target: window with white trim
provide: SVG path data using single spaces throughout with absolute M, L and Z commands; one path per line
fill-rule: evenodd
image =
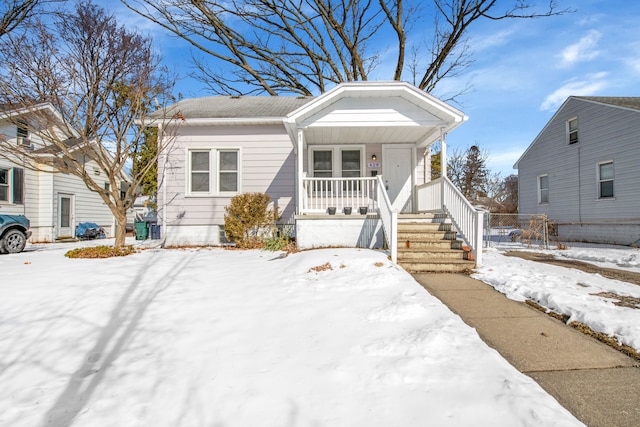
M 567 120 L 566 125 L 566 132 L 567 136 L 566 139 L 568 144 L 574 144 L 578 143 L 578 121 L 577 117 Z
M 16 204 L 24 204 L 24 169 L 20 168 L 0 168 L 0 202 L 8 202 Z
M 602 199 L 605 198 L 614 198 L 614 172 L 613 161 L 607 161 L 605 162 L 598 163 L 597 168 L 598 190 L 598 198 Z
M 549 203 L 549 183 L 548 174 L 538 176 L 538 203 L 542 204 L 543 203 Z
M 189 193 L 194 194 L 206 194 L 210 193 L 211 183 L 211 174 L 210 169 L 211 161 L 211 150 L 191 150 L 189 153 Z
M 239 176 L 239 154 L 238 150 L 218 150 L 218 157 L 219 160 L 218 165 L 219 166 L 218 173 L 218 193 L 234 193 L 238 192 Z
M 0 168 L 0 201 L 9 202 L 9 169 Z
M 363 160 L 364 146 L 344 146 L 320 146 L 310 147 L 310 153 L 309 168 L 313 177 L 318 178 L 358 178 L 363 176 Z M 313 186 L 314 191 L 325 191 L 330 189 L 336 191 L 335 185 L 338 183 L 322 181 L 324 182 L 315 182 Z M 343 190 L 357 190 L 360 188 L 355 188 L 353 183 L 343 182 Z
M 18 139 L 18 144 L 26 144 L 29 139 L 29 128 L 27 122 L 19 118 L 16 122 L 16 135 Z
M 188 151 L 188 156 L 187 193 L 190 195 L 202 195 L 204 196 L 227 195 L 238 194 L 241 190 L 241 170 L 240 149 L 193 149 Z
M 312 159 L 313 173 L 314 177 L 333 177 L 333 150 L 316 150 L 318 149 L 312 151 L 313 161 Z

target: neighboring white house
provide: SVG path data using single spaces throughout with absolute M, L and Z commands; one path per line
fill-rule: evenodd
M 447 179 L 430 182 L 429 146 L 441 140 L 443 155 L 446 160 L 446 134 L 468 119 L 462 112 L 409 84 L 401 82 L 345 82 L 317 97 L 256 96 L 242 97 L 210 97 L 183 100 L 170 108 L 185 121 L 166 131 L 175 139 L 170 150 L 163 153 L 159 161 L 158 213 L 167 245 L 202 244 L 216 245 L 223 242 L 224 210 L 233 196 L 240 193 L 262 192 L 270 195 L 281 216 L 281 222 L 294 225 L 298 247 L 304 248 L 334 245 L 368 247 L 381 247 L 386 244 L 393 250 L 397 243 L 394 235 L 399 214 L 447 209 L 469 242 L 477 238 L 476 211 L 457 198 L 456 204 L 447 203 L 455 192 Z M 367 207 L 368 215 L 359 215 L 359 207 Z M 336 215 L 328 215 L 329 208 L 336 208 Z M 345 208 L 351 208 L 352 215 L 345 215 Z M 477 251 L 478 243 L 469 243 Z
M 76 225 L 81 222 L 94 222 L 105 228 L 108 234 L 113 235 L 114 217 L 99 195 L 89 190 L 81 179 L 73 175 L 51 172 L 50 166 L 42 165 L 42 172 L 25 168 L 23 164 L 8 161 L 0 157 L 0 214 L 23 214 L 31 221 L 31 242 L 52 242 L 58 239 L 74 237 Z M 26 115 L 14 110 L 0 110 L 0 136 L 9 143 L 22 145 L 28 151 L 43 145 L 43 141 L 39 138 L 36 123 L 30 123 Z M 90 161 L 86 163 L 86 169 L 98 179 L 105 174 Z M 35 108 L 59 117 L 57 111 L 49 104 L 42 104 Z M 109 181 L 105 176 L 105 186 Z M 61 127 L 56 132 L 63 132 Z
M 519 189 L 519 213 L 524 214 L 545 214 L 558 224 L 558 237 L 563 240 L 624 244 L 640 244 L 640 97 L 588 97 L 572 96 L 567 99 L 534 140 L 514 166 L 518 169 Z

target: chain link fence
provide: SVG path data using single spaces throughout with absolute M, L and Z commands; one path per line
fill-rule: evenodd
M 545 249 L 549 249 L 549 242 L 553 239 L 557 240 L 557 225 L 545 215 L 491 213 L 487 212 L 485 215 L 484 233 L 485 247 L 489 247 L 506 244 L 515 243 L 529 247 L 540 247 Z

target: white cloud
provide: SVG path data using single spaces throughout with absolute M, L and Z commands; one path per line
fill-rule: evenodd
M 602 33 L 596 30 L 591 30 L 577 42 L 568 46 L 561 52 L 560 57 L 561 61 L 560 65 L 563 67 L 569 67 L 579 62 L 586 62 L 594 59 L 600 55 L 601 51 L 597 50 L 598 43 L 602 35 Z
M 513 173 L 513 166 L 523 153 L 523 149 L 519 148 L 520 149 L 512 149 L 508 151 L 504 151 L 496 154 L 490 153 L 487 160 L 487 166 L 493 171 L 499 171 L 504 177 L 512 173 Z
M 509 42 L 516 30 L 514 27 L 509 29 L 503 30 L 496 33 L 492 33 L 488 35 L 483 35 L 473 39 L 471 45 L 475 53 L 477 53 L 489 49 L 498 47 L 503 45 Z
M 541 105 L 539 110 L 546 111 L 554 110 L 565 101 L 564 100 L 570 96 L 585 96 L 592 95 L 607 87 L 608 83 L 605 79 L 609 74 L 606 72 L 598 72 L 600 73 L 588 74 L 584 79 L 580 80 L 572 79 L 556 90 L 547 96 Z

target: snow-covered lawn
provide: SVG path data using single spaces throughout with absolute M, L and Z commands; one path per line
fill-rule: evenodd
M 567 322 L 577 321 L 585 324 L 595 331 L 616 337 L 620 343 L 628 345 L 640 353 L 640 305 L 633 308 L 614 305 L 619 299 L 596 295 L 600 294 L 613 294 L 623 297 L 640 298 L 640 285 L 605 278 L 597 274 L 590 274 L 574 269 L 545 264 L 502 255 L 501 252 L 509 250 L 520 250 L 533 251 L 552 255 L 557 258 L 583 261 L 606 268 L 613 268 L 640 273 L 640 249 L 631 247 L 592 244 L 570 243 L 567 250 L 551 249 L 547 250 L 527 248 L 519 243 L 502 243 L 484 251 L 483 265 L 472 277 L 484 281 L 514 300 L 530 299 L 551 310 L 571 316 Z
M 410 275 L 390 263 L 385 253 L 353 249 L 325 249 L 289 255 L 258 251 L 228 251 L 220 249 L 174 250 L 149 249 L 127 257 L 102 260 L 68 259 L 62 256 L 71 244 L 29 246 L 26 253 L 0 256 L 0 426 L 257 426 L 363 426 L 571 426 L 582 425 L 528 377 L 521 374 L 479 339 L 476 333 L 414 281 Z M 487 258 L 490 266 L 495 258 L 491 253 Z

